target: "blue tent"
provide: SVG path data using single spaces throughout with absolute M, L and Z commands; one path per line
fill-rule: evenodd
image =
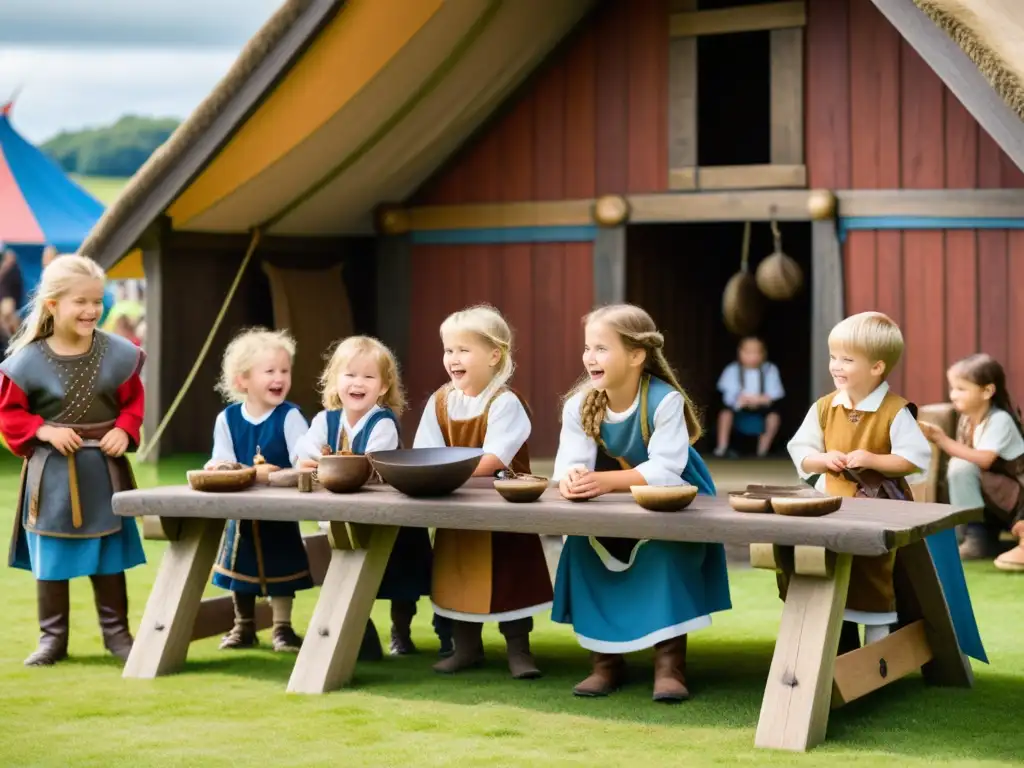
M 42 270 L 41 259 L 45 246 L 55 246 L 59 252 L 75 252 L 105 210 L 102 204 L 69 178 L 55 162 L 19 134 L 10 123 L 12 102 L 0 106 L 0 243 L 16 253 L 24 284 L 23 303 L 36 287 Z M 108 292 L 104 304 L 105 315 L 113 301 L 113 295 Z

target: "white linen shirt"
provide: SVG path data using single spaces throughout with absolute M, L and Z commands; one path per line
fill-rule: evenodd
M 506 467 L 510 466 L 513 459 L 528 439 L 532 430 L 530 418 L 518 397 L 510 391 L 505 391 L 494 399 L 487 416 L 487 428 L 482 449 L 484 453 L 496 456 Z M 493 389 L 488 389 L 474 397 L 467 396 L 453 386 L 447 396 L 447 408 L 449 420 L 460 421 L 476 418 L 482 415 L 493 394 Z M 445 447 L 445 441 L 436 414 L 433 394 L 426 403 L 413 443 L 413 448 L 426 448 Z
M 219 462 L 236 462 L 246 465 L 252 465 L 253 457 L 236 457 L 225 411 L 221 411 L 215 420 L 212 456 L 206 467 L 211 466 Z M 292 466 L 296 464 L 299 458 L 297 451 L 298 443 L 308 430 L 308 424 L 298 408 L 291 408 L 286 415 L 283 428 L 289 456 Z M 241 414 L 244 420 L 255 426 L 262 424 L 272 415 L 274 409 L 257 418 L 250 415 L 243 402 L 241 406 Z
M 681 475 L 687 464 L 690 443 L 685 418 L 683 396 L 677 391 L 672 391 L 663 398 L 654 412 L 654 428 L 648 443 L 648 460 L 634 467 L 644 478 L 649 486 L 683 485 Z M 596 464 L 598 444 L 582 430 L 581 406 L 587 392 L 580 392 L 568 399 L 563 407 L 562 424 L 552 480 L 559 482 L 572 468 L 581 466 L 592 471 Z M 625 412 L 617 413 L 606 409 L 604 420 L 610 423 L 619 423 L 630 417 L 639 406 L 640 396 L 639 391 L 632 405 Z
M 767 362 L 759 368 L 747 368 L 741 367 L 740 363 L 735 361 L 724 368 L 716 387 L 722 394 L 723 403 L 730 408 L 735 408 L 740 394 L 763 394 L 769 396 L 773 402 L 781 399 L 785 394 L 778 369 L 773 363 Z M 758 389 L 758 380 L 763 371 L 763 380 L 760 384 L 762 389 Z
M 300 440 L 297 449 L 299 459 L 320 460 L 322 446 L 327 445 L 327 410 L 319 412 L 312 421 L 308 430 Z M 365 453 L 376 451 L 397 449 L 399 445 L 399 435 L 394 421 L 389 418 L 382 418 L 374 426 L 372 432 L 368 435 Z M 337 439 L 338 444 L 330 447 L 335 451 L 339 449 L 343 433 L 348 436 L 348 445 L 353 445 L 356 437 L 362 430 L 370 418 L 377 412 L 384 409 L 375 404 L 354 426 L 350 426 L 343 410 L 340 415 L 340 427 Z
M 1024 454 L 1024 438 L 1010 414 L 1003 410 L 993 407 L 983 421 L 973 431 L 973 447 L 977 450 L 989 451 L 995 453 L 1002 459 L 1009 461 L 1017 458 Z
M 907 408 L 902 408 L 894 419 L 890 427 L 891 453 L 907 460 L 922 471 L 906 477 L 907 482 L 913 484 L 923 482 L 926 478 L 932 454 L 932 448 L 916 421 Z M 800 477 L 807 480 L 813 473 L 805 471 L 803 463 L 808 456 L 825 451 L 823 431 L 821 427 L 816 403 L 811 406 L 797 432 L 786 446 Z M 889 385 L 885 381 L 857 405 L 856 410 L 869 413 L 877 411 L 889 389 Z M 839 391 L 833 400 L 832 407 L 842 406 L 848 409 L 853 409 L 846 391 Z M 818 490 L 824 490 L 825 475 L 823 473 L 815 485 Z

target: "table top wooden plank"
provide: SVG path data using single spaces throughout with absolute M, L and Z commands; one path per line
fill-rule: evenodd
M 953 526 L 980 518 L 980 511 L 958 510 L 946 504 L 901 502 L 847 498 L 839 511 L 819 519 L 735 512 L 724 497 L 698 497 L 687 509 L 676 513 L 649 512 L 638 506 L 629 494 L 611 494 L 583 503 L 566 501 L 551 487 L 536 503 L 516 504 L 505 501 L 493 489 L 465 487 L 449 496 L 431 499 L 407 497 L 386 486 L 367 486 L 355 494 L 333 494 L 322 489 L 304 494 L 293 488 L 256 487 L 236 493 L 195 492 L 187 486 L 166 486 L 114 494 L 114 513 L 123 516 L 155 515 L 165 517 L 348 522 L 399 526 L 518 532 L 558 535 L 583 535 L 733 544 L 765 543 L 822 546 L 832 551 L 861 555 L 878 555 Z

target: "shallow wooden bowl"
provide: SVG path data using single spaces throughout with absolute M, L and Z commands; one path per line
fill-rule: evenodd
M 193 490 L 208 492 L 232 492 L 244 490 L 252 486 L 256 478 L 256 469 L 252 467 L 244 467 L 240 469 L 222 470 L 192 470 L 186 473 L 189 485 Z
M 538 500 L 549 487 L 549 479 L 537 476 L 524 476 L 513 479 L 494 480 L 493 485 L 496 491 L 507 501 L 515 503 L 529 503 Z
M 822 516 L 836 512 L 841 506 L 844 497 L 836 496 L 820 496 L 815 498 L 797 497 L 777 497 L 771 499 L 771 506 L 776 514 L 791 516 L 810 517 Z
M 730 506 L 737 511 L 747 513 L 765 513 L 770 514 L 774 512 L 771 505 L 771 499 L 766 496 L 746 493 L 729 493 L 729 500 Z
M 359 490 L 367 481 L 372 473 L 373 468 L 368 458 L 363 455 L 332 455 L 320 457 L 316 471 L 316 477 L 319 483 L 329 491 L 336 493 L 350 493 Z
M 373 466 L 385 482 L 403 494 L 414 497 L 436 497 L 451 494 L 470 479 L 485 453 L 480 448 L 445 447 L 444 448 L 400 449 L 374 452 L 368 455 Z
M 651 511 L 670 512 L 679 511 L 689 506 L 699 493 L 697 487 L 692 485 L 664 486 L 644 486 L 630 486 L 633 497 L 640 506 Z

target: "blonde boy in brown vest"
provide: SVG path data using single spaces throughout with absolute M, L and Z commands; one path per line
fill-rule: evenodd
M 817 489 L 834 495 L 856 496 L 859 480 L 866 484 L 873 473 L 895 480 L 906 499 L 912 499 L 906 478 L 914 474 L 913 482 L 922 481 L 931 457 L 931 447 L 917 423 L 915 406 L 889 390 L 886 379 L 900 358 L 905 344 L 899 326 L 882 312 L 865 312 L 847 318 L 835 326 L 829 335 L 830 370 L 836 389 L 812 405 L 799 429 L 787 446 L 802 479 L 818 474 Z M 841 654 L 860 646 L 857 624 L 864 624 L 866 644 L 884 637 L 897 619 L 893 582 L 894 553 L 878 557 L 854 557 L 839 649 Z

